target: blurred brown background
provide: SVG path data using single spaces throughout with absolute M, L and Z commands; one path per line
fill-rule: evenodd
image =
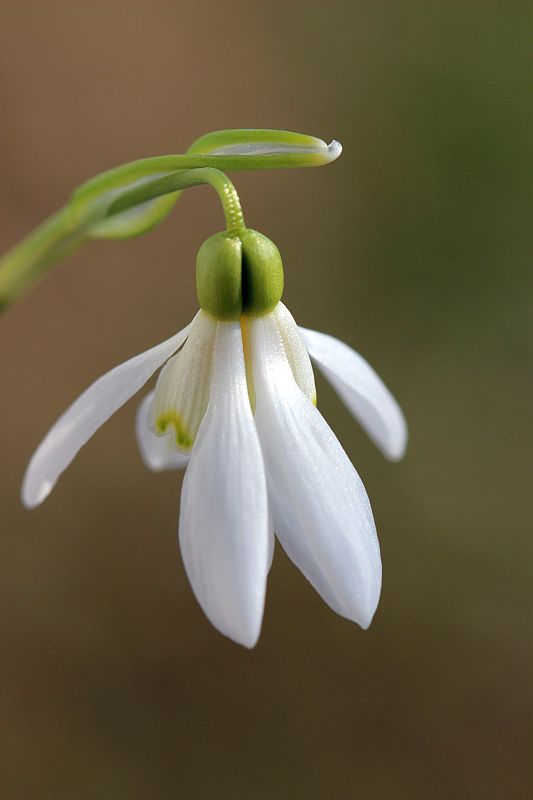
M 262 639 L 251 653 L 229 642 L 212 629 L 195 602 L 176 551 L 180 476 L 148 473 L 140 462 L 132 432 L 137 400 L 130 403 L 87 445 L 44 506 L 29 514 L 18 503 L 20 478 L 32 451 L 66 405 L 99 374 L 183 327 L 195 311 L 194 258 L 201 241 L 224 225 L 216 199 L 206 187 L 188 191 L 164 226 L 136 241 L 93 244 L 77 254 L 0 321 L 1 427 L 0 800 L 194 798 L 528 798 L 532 796 L 532 556 L 527 440 L 531 405 L 530 374 L 532 135 L 531 65 L 532 7 L 528 2 L 342 2 L 197 4 L 156 0 L 80 3 L 3 1 L 0 13 L 0 220 L 2 252 L 65 201 L 74 186 L 101 170 L 137 157 L 180 151 L 205 131 L 228 127 L 279 127 L 341 140 L 345 149 L 341 161 L 325 169 L 235 175 L 248 222 L 275 240 L 285 258 L 287 303 L 300 323 L 330 332 L 357 347 L 383 375 L 405 409 L 411 432 L 409 455 L 399 466 L 385 462 L 325 384 L 319 381 L 319 404 L 365 480 L 375 511 L 384 562 L 384 591 L 375 623 L 367 633 L 332 614 L 278 548 L 270 579 Z

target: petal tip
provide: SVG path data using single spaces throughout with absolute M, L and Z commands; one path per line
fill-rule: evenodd
M 349 618 L 357 624 L 363 630 L 367 630 L 372 623 L 378 608 L 381 594 L 382 578 L 381 562 L 375 563 L 366 574 L 362 576 L 365 588 L 351 604 L 351 614 Z
M 257 645 L 261 632 L 263 614 L 250 616 L 243 614 L 230 619 L 220 614 L 221 608 L 217 609 L 214 614 L 212 609 L 206 608 L 205 604 L 200 604 L 208 620 L 218 632 L 232 641 L 237 644 L 251 650 Z M 200 602 L 197 593 L 195 592 L 198 601 Z
M 260 627 L 257 631 L 253 631 L 247 632 L 243 635 L 236 637 L 230 637 L 238 644 L 244 647 L 249 650 L 254 649 L 258 642 L 261 630 L 260 631 Z
M 406 442 L 400 446 L 391 449 L 384 453 L 385 457 L 391 462 L 395 463 L 400 462 L 404 458 L 406 451 Z
M 402 460 L 406 453 L 408 442 L 408 431 L 406 423 L 402 413 L 398 408 L 399 419 L 397 425 L 397 431 L 396 435 L 384 450 L 384 454 L 387 459 L 392 462 L 398 462 Z
M 359 606 L 357 613 L 353 615 L 352 619 L 364 631 L 368 630 L 372 623 L 376 613 L 379 604 L 380 590 L 377 591 L 377 596 L 368 599 L 367 603 L 364 604 L 364 607 Z
M 368 630 L 372 623 L 377 609 L 377 602 L 374 608 L 366 610 L 362 615 L 361 613 L 359 617 L 356 621 L 363 631 Z
M 54 486 L 52 482 L 46 481 L 36 487 L 28 485 L 31 482 L 24 478 L 21 491 L 21 502 L 26 509 L 32 509 L 40 505 L 48 497 Z

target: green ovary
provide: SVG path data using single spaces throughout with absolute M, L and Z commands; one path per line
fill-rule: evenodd
M 193 439 L 190 433 L 184 424 L 179 414 L 174 411 L 170 411 L 158 416 L 155 422 L 155 426 L 157 434 L 162 435 L 166 434 L 171 426 L 174 428 L 177 447 L 183 450 L 191 450 L 193 443 Z
M 197 255 L 196 270 L 196 283 L 198 300 L 201 309 L 217 321 L 237 321 L 243 313 L 254 316 L 262 316 L 274 310 L 283 293 L 283 268 L 280 253 L 275 244 L 259 232 L 250 229 L 246 229 L 237 236 L 224 232 L 213 235 L 203 243 Z

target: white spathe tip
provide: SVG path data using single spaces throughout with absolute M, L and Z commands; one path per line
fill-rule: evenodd
M 343 149 L 341 143 L 333 139 L 332 141 L 327 147 L 330 159 L 330 161 L 336 160 L 341 154 Z

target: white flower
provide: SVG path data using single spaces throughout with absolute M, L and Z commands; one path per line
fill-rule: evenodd
M 187 466 L 182 492 L 179 533 L 182 556 L 195 596 L 214 626 L 234 640 L 250 648 L 257 642 L 262 622 L 267 575 L 272 560 L 275 532 L 287 553 L 329 605 L 340 614 L 367 629 L 377 607 L 381 585 L 381 560 L 371 508 L 364 486 L 333 432 L 315 407 L 315 388 L 309 354 L 388 459 L 400 459 L 407 443 L 404 417 L 389 391 L 366 361 L 348 346 L 324 334 L 298 327 L 281 301 L 272 311 L 258 316 L 244 315 L 237 321 L 221 321 L 200 310 L 192 323 L 173 337 L 106 373 L 84 392 L 50 430 L 32 458 L 23 481 L 22 498 L 28 508 L 41 504 L 81 447 L 109 417 L 137 392 L 164 363 L 155 391 L 143 399 L 137 417 L 137 436 L 145 464 L 154 470 Z

